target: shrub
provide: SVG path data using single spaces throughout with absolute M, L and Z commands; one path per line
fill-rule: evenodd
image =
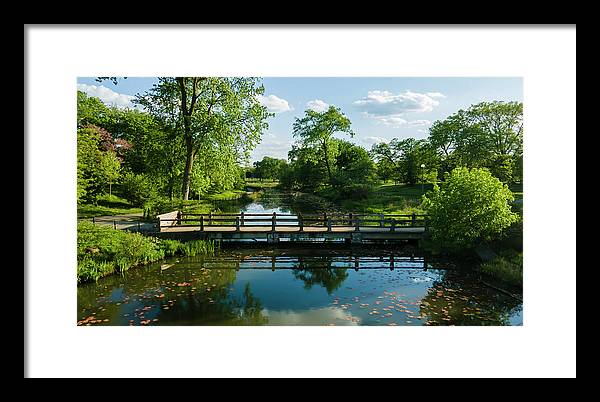
M 134 205 L 140 207 L 144 207 L 149 201 L 157 199 L 157 191 L 151 180 L 147 176 L 140 174 L 127 173 L 123 176 L 121 189 L 122 188 L 123 197 L 125 198 Z
M 485 169 L 470 169 L 461 167 L 453 169 L 441 187 L 436 184 L 432 192 L 423 197 L 423 206 L 429 215 L 429 222 L 431 239 L 445 249 L 471 248 L 480 241 L 496 239 L 518 219 L 518 215 L 511 211 L 510 203 L 514 199 L 512 193 L 507 186 L 494 177 Z

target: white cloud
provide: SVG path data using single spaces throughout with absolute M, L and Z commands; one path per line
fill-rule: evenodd
M 257 98 L 260 104 L 266 107 L 269 112 L 276 113 L 281 113 L 293 110 L 289 104 L 287 100 L 280 98 L 275 95 L 270 95 L 266 96 L 262 95 L 257 95 Z
M 405 118 L 407 114 L 414 113 L 429 112 L 439 105 L 439 101 L 433 98 L 446 97 L 438 92 L 420 93 L 409 91 L 408 90 L 398 94 L 394 94 L 388 91 L 375 90 L 368 92 L 367 96 L 352 103 L 366 116 L 374 119 L 382 124 L 394 127 L 399 127 L 404 125 L 413 126 L 424 126 L 432 124 L 429 120 L 419 119 L 410 121 Z
M 410 126 L 426 126 L 431 125 L 431 120 L 421 119 L 419 120 L 408 121 L 407 124 Z
M 263 309 L 262 314 L 267 317 L 270 325 L 301 325 L 305 326 L 314 325 L 325 325 L 329 324 L 342 325 L 357 325 L 361 322 L 361 318 L 353 315 L 342 308 L 332 307 L 327 307 L 323 308 L 303 311 L 285 310 L 273 310 Z
M 443 94 L 439 92 L 427 92 L 426 95 L 432 98 L 445 98 L 447 97 Z
M 326 111 L 329 107 L 330 105 L 319 99 L 315 99 L 308 102 L 307 102 L 306 106 L 310 109 L 312 110 L 320 113 Z
M 115 106 L 121 108 L 134 108 L 135 106 L 132 102 L 135 96 L 129 95 L 121 94 L 114 91 L 104 86 L 100 86 L 83 84 L 77 84 L 77 89 L 87 94 L 87 95 L 99 98 L 102 102 L 110 106 Z
M 388 91 L 375 90 L 368 92 L 367 96 L 357 101 L 353 102 L 357 108 L 372 117 L 377 116 L 399 116 L 407 113 L 424 112 L 432 111 L 440 103 L 427 94 L 407 91 L 398 94 L 394 94 Z
M 258 144 L 251 154 L 251 162 L 261 160 L 265 156 L 281 159 L 287 159 L 288 150 L 290 151 L 294 142 L 291 138 L 281 138 L 272 133 L 265 133 L 262 137 L 261 143 Z
M 395 127 L 398 127 L 404 125 L 408 123 L 408 121 L 400 117 L 400 115 L 378 116 L 366 114 L 367 116 L 375 119 L 379 122 L 383 124 Z

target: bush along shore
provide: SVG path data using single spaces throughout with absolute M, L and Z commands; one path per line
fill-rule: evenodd
M 108 227 L 97 226 L 90 222 L 83 221 L 77 224 L 77 280 L 78 284 L 97 280 L 105 276 L 115 273 L 123 273 L 132 267 L 160 260 L 166 257 L 179 255 L 190 256 L 201 254 L 212 255 L 215 251 L 215 246 L 213 242 L 201 240 L 192 241 L 183 243 L 175 240 L 166 240 L 118 230 Z

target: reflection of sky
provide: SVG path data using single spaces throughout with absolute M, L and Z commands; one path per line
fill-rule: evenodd
M 271 214 L 274 212 L 277 214 L 291 214 L 290 210 L 282 208 L 265 208 L 262 204 L 258 203 L 251 203 L 246 206 L 240 209 L 240 212 L 251 214 Z M 253 217 L 251 216 L 247 218 L 255 218 L 266 219 L 263 221 L 256 221 L 248 222 L 247 225 L 258 226 L 267 226 L 271 225 L 271 219 L 267 216 Z M 278 220 L 277 225 L 296 226 L 298 225 L 298 221 L 280 221 Z M 297 219 L 296 214 L 291 216 L 286 216 L 285 219 Z
M 509 318 L 509 321 L 510 325 L 517 326 L 522 326 L 523 324 L 523 309 L 522 304 L 521 306 L 511 312 L 511 314 Z
M 263 310 L 263 315 L 267 316 L 270 325 L 326 325 L 330 324 L 341 325 L 359 325 L 360 318 L 354 316 L 341 308 L 332 307 L 315 309 L 305 310 L 287 310 L 273 311 L 266 309 Z
M 443 276 L 443 270 L 399 269 L 392 271 L 385 269 L 361 270 L 347 269 L 348 276 L 332 294 L 328 294 L 326 289 L 318 283 L 307 289 L 303 281 L 294 277 L 294 269 L 261 270 L 242 267 L 238 272 L 236 280 L 232 287 L 231 297 L 241 297 L 247 284 L 254 297 L 260 300 L 262 307 L 269 315 L 269 324 L 278 325 L 325 325 L 329 324 L 342 325 L 370 324 L 381 325 L 406 322 L 408 314 L 418 315 L 417 301 L 426 295 L 433 282 Z M 393 309 L 385 310 L 392 302 L 389 292 L 394 292 L 398 297 L 397 301 L 401 301 L 413 312 L 405 313 Z M 412 325 L 420 325 L 419 320 L 411 319 Z M 393 313 L 389 316 L 383 317 L 387 312 Z M 379 314 L 370 314 L 375 309 Z M 354 317 L 355 321 L 346 318 Z M 295 324 L 296 320 L 303 324 Z

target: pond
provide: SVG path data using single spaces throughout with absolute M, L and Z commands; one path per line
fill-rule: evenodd
M 420 255 L 418 249 L 405 245 L 387 245 L 351 246 L 340 244 L 286 244 L 274 247 L 265 244 L 241 243 L 225 245 L 213 256 L 171 258 L 101 279 L 97 282 L 78 286 L 77 325 L 352 325 L 393 325 L 407 326 L 436 325 L 522 325 L 523 318 L 522 305 L 520 301 L 482 283 L 465 262 L 437 259 Z M 269 196 L 238 207 L 240 211 L 248 213 L 288 213 L 307 212 L 275 192 Z

